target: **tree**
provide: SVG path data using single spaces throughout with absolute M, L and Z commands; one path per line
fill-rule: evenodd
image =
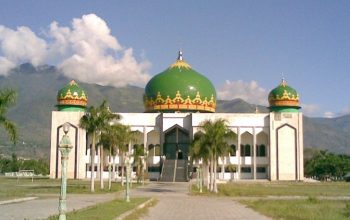
M 137 144 L 135 145 L 134 146 L 134 155 L 133 153 L 134 161 L 134 166 L 136 166 L 137 167 L 136 172 L 137 179 L 137 183 L 139 183 L 144 180 L 143 179 L 144 172 L 142 171 L 144 170 L 143 163 L 143 158 L 145 155 L 144 146 L 142 145 Z
M 206 120 L 201 123 L 200 131 L 199 136 L 194 139 L 194 143 L 192 144 L 193 150 L 191 149 L 192 153 L 202 157 L 204 161 L 207 160 L 210 166 L 210 171 L 209 180 L 210 178 L 209 191 L 217 193 L 216 173 L 217 167 L 218 158 L 227 154 L 230 149 L 226 139 L 230 138 L 234 138 L 235 134 L 228 128 L 227 123 L 224 119 L 218 119 L 214 121 L 210 120 Z
M 197 180 L 198 186 L 200 193 L 202 193 L 203 179 L 203 173 L 204 165 L 206 166 L 205 167 L 209 168 L 209 163 L 210 151 L 209 153 L 210 146 L 206 145 L 208 144 L 205 140 L 204 133 L 200 131 L 194 135 L 194 138 L 190 146 L 190 155 L 192 162 L 196 162 L 200 165 L 197 170 Z M 209 188 L 209 184 L 207 184 L 208 190 Z M 200 164 L 200 159 L 202 163 Z
M 120 115 L 112 113 L 110 110 L 108 105 L 106 101 L 103 101 L 103 102 L 99 108 L 99 118 L 100 116 L 102 122 L 99 134 L 100 140 L 101 138 L 102 134 L 106 132 L 110 126 L 113 120 L 120 119 Z M 99 167 L 100 187 L 102 189 L 104 189 L 103 175 L 104 171 L 104 149 L 107 148 L 108 148 L 108 146 L 104 147 L 102 142 L 100 141 L 100 143 L 98 145 L 100 154 L 100 158 L 99 163 L 100 161 Z
M 94 185 L 94 179 L 95 163 L 94 161 L 96 153 L 96 137 L 98 134 L 99 136 L 103 129 L 104 129 L 108 126 L 110 121 L 114 119 L 118 118 L 118 116 L 111 113 L 109 109 L 106 101 L 104 100 L 100 106 L 96 108 L 94 106 L 90 106 L 87 110 L 85 115 L 80 119 L 80 123 L 79 126 L 84 129 L 85 129 L 88 134 L 92 139 L 92 144 L 90 153 L 91 153 L 90 163 L 91 169 L 91 192 L 95 192 Z M 101 180 L 102 179 L 102 175 L 100 175 Z M 101 187 L 103 186 L 102 184 Z
M 121 155 L 121 167 L 122 165 L 121 172 L 121 184 L 123 187 L 124 183 L 124 169 L 125 165 L 124 162 L 126 154 L 126 151 L 127 153 L 129 149 L 129 145 L 132 138 L 132 134 L 131 130 L 129 126 L 123 125 L 120 124 L 120 125 L 115 128 L 116 130 L 116 134 L 117 146 L 119 150 L 119 154 Z
M 331 153 L 326 150 L 322 150 L 317 153 L 310 159 L 306 161 L 305 168 L 305 175 L 308 176 L 313 177 L 320 180 L 338 180 L 343 178 L 346 173 L 350 171 L 350 157 L 346 155 L 338 155 Z
M 10 140 L 11 141 L 15 144 L 18 138 L 16 125 L 6 117 L 6 115 L 8 108 L 14 105 L 16 101 L 17 96 L 16 92 L 10 89 L 2 89 L 4 90 L 0 90 L 0 126 L 3 126 L 7 132 L 8 135 Z
M 118 134 L 120 130 L 122 125 L 120 124 L 110 124 L 110 126 L 106 127 L 106 128 L 102 134 L 101 138 L 101 142 L 104 147 L 109 150 L 109 159 L 111 160 L 116 154 L 117 148 L 119 141 L 118 137 L 120 136 Z M 111 161 L 108 161 L 109 179 L 108 183 L 109 183 L 108 187 L 110 191 L 111 188 L 112 172 L 114 175 L 115 171 L 115 161 L 113 158 L 113 165 L 111 170 Z

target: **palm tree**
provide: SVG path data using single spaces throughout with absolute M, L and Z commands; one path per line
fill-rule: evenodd
M 104 100 L 100 106 L 96 108 L 93 105 L 88 108 L 86 113 L 80 120 L 79 126 L 84 129 L 85 129 L 89 136 L 91 136 L 92 140 L 91 153 L 90 163 L 91 167 L 91 192 L 95 192 L 94 185 L 94 178 L 95 163 L 94 161 L 96 153 L 96 135 L 99 135 L 105 127 L 107 127 L 110 121 L 116 118 L 118 118 L 118 116 L 113 114 L 110 112 L 106 101 Z M 102 175 L 100 175 L 100 178 L 102 178 Z
M 110 126 L 110 122 L 111 124 L 113 120 L 120 119 L 120 115 L 116 114 L 113 114 L 110 110 L 108 105 L 106 101 L 103 101 L 103 102 L 99 108 L 99 113 L 100 111 L 99 118 L 100 116 L 102 122 L 100 130 L 100 140 L 101 138 L 103 133 L 107 133 L 106 132 Z M 99 172 L 100 182 L 100 188 L 103 189 L 104 189 L 103 175 L 104 171 L 104 149 L 109 147 L 107 146 L 104 147 L 102 142 L 100 141 L 101 143 L 98 145 L 100 154 L 100 161 L 99 168 L 100 174 Z
M 134 159 L 134 164 L 137 168 L 136 171 L 137 179 L 137 183 L 143 182 L 143 169 L 144 171 L 143 162 L 142 156 L 143 157 L 145 152 L 144 151 L 144 146 L 142 145 L 136 144 L 134 148 L 134 155 L 133 153 Z
M 210 178 L 209 191 L 217 193 L 216 173 L 217 167 L 217 162 L 219 157 L 225 155 L 229 150 L 229 144 L 225 141 L 229 138 L 233 138 L 235 135 L 227 126 L 227 122 L 223 119 L 218 119 L 214 121 L 208 120 L 202 121 L 200 130 L 201 132 L 194 140 L 192 146 L 191 152 L 197 157 L 202 157 L 203 161 L 210 165 L 210 175 L 209 180 Z
M 109 151 L 109 157 L 108 166 L 109 174 L 108 187 L 110 191 L 111 187 L 112 173 L 115 173 L 115 161 L 113 158 L 113 165 L 111 169 L 111 160 L 116 154 L 116 149 L 119 141 L 118 138 L 119 137 L 118 135 L 120 128 L 123 125 L 119 124 L 110 124 L 110 126 L 106 127 L 106 128 L 102 134 L 101 139 L 102 146 Z
M 200 131 L 194 135 L 194 138 L 190 146 L 190 154 L 192 162 L 192 163 L 196 161 L 199 165 L 198 169 L 197 170 L 197 179 L 198 187 L 200 191 L 201 194 L 202 192 L 203 178 L 203 169 L 205 164 L 205 167 L 210 167 L 208 166 L 209 164 L 210 148 L 205 141 L 204 133 Z M 199 164 L 199 162 L 201 159 L 203 163 Z M 209 187 L 209 184 L 206 185 Z
M 126 154 L 129 150 L 129 145 L 132 137 L 131 137 L 132 135 L 130 127 L 125 125 L 121 125 L 118 127 L 117 136 L 119 153 L 121 156 L 121 167 L 122 165 L 121 172 L 121 185 L 124 186 L 124 170 L 125 166 L 124 162 Z
M 7 118 L 6 115 L 8 108 L 15 104 L 17 96 L 16 92 L 10 89 L 2 89 L 4 90 L 0 90 L 0 124 L 4 127 L 8 134 L 10 141 L 11 141 L 15 144 L 18 138 L 17 132 L 16 125 Z

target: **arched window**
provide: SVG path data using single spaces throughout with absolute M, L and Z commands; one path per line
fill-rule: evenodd
M 151 144 L 149 145 L 148 146 L 148 156 L 155 156 L 155 145 Z
M 155 156 L 160 156 L 160 145 L 158 144 L 156 144 L 154 148 L 155 150 Z
M 232 144 L 231 146 L 230 144 L 230 156 L 236 156 L 236 145 Z
M 266 157 L 266 146 L 263 144 L 259 145 L 256 145 L 256 153 L 258 157 Z
M 242 143 L 241 148 L 241 156 L 251 156 L 251 146 L 249 144 L 243 145 Z

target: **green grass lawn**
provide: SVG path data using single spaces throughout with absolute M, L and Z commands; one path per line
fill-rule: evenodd
M 126 216 L 123 220 L 132 220 L 139 219 L 143 217 L 147 216 L 149 209 L 150 208 L 154 206 L 158 203 L 158 200 L 154 198 L 153 198 L 142 208 L 138 209 L 134 211 L 130 214 Z
M 112 220 L 116 218 L 118 216 L 130 210 L 135 208 L 142 203 L 148 200 L 148 198 L 133 198 L 129 203 L 124 201 L 125 200 L 115 200 L 103 203 L 98 204 L 87 208 L 72 212 L 68 213 L 67 214 L 67 219 L 72 220 Z M 54 220 L 58 219 L 58 216 L 53 216 L 49 218 L 47 219 L 49 220 Z
M 234 197 L 240 202 L 265 215 L 275 219 L 294 220 L 337 220 L 350 219 L 350 200 L 345 201 L 340 198 L 338 200 L 322 199 L 318 197 L 327 197 L 350 196 L 350 183 L 344 182 L 321 182 L 315 183 L 293 182 L 234 182 L 236 183 L 218 184 L 219 194 L 210 193 L 204 188 L 203 195 L 218 196 L 225 196 Z M 303 196 L 309 199 L 292 198 L 288 199 L 275 199 L 265 198 L 269 196 Z M 200 195 L 196 186 L 195 183 L 192 188 L 192 193 L 196 195 Z
M 56 179 L 50 179 L 46 178 L 36 179 L 32 182 L 31 178 L 22 178 L 18 180 L 16 178 L 12 178 L 0 177 L 0 200 L 5 200 L 22 197 L 31 196 L 46 196 L 51 194 L 58 195 L 60 191 L 60 180 Z M 90 181 L 86 180 L 68 180 L 67 193 L 90 193 Z M 105 185 L 105 189 L 103 190 L 100 189 L 99 181 L 95 181 L 95 193 L 102 193 L 115 192 L 119 191 L 123 189 L 120 183 L 112 183 L 112 188 L 110 192 L 108 189 L 108 185 L 106 180 Z M 133 186 L 137 186 L 137 184 L 133 184 Z
M 218 187 L 219 191 L 219 195 L 230 196 L 314 196 L 350 196 L 350 183 L 342 182 L 323 182 L 315 183 L 293 182 L 265 182 L 255 183 L 251 182 L 247 183 L 248 182 L 240 183 L 235 183 L 219 184 Z
M 350 219 L 350 201 L 346 201 L 338 200 L 334 201 L 330 200 L 319 200 L 312 198 L 304 200 L 250 200 L 242 201 L 240 202 L 267 216 L 269 216 L 275 219 L 294 220 L 341 220 Z

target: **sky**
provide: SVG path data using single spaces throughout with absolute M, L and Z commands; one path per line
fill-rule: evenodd
M 278 85 L 283 77 L 291 87 L 299 92 L 303 114 L 314 117 L 335 117 L 350 113 L 350 94 L 347 89 L 350 84 L 350 1 L 330 0 L 276 0 L 208 1 L 187 0 L 169 1 L 165 0 L 149 1 L 95 1 L 1 0 L 0 15 L 0 75 L 10 75 L 12 67 L 25 62 L 30 62 L 36 66 L 46 64 L 58 66 L 68 77 L 85 82 L 116 86 L 134 85 L 144 87 L 151 77 L 163 71 L 176 60 L 178 51 L 182 50 L 186 61 L 196 70 L 211 80 L 216 88 L 219 99 L 227 99 L 242 98 L 250 103 L 267 105 L 267 97 L 269 92 Z

